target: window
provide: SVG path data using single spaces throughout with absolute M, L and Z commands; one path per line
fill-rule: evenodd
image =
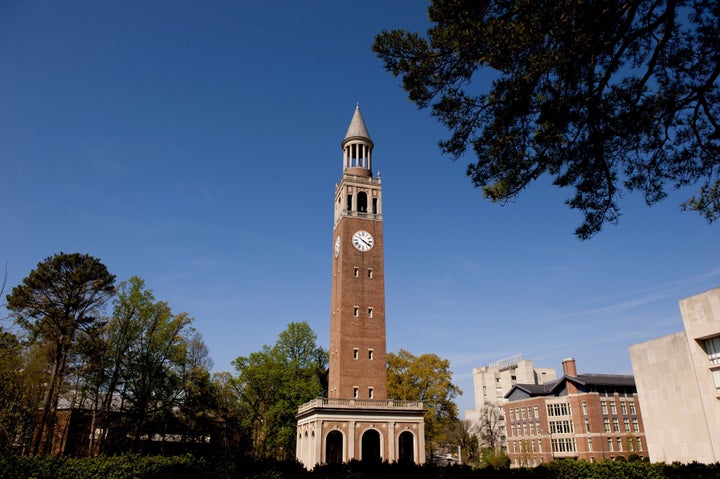
M 716 365 L 720 365 L 720 336 L 707 339 L 703 341 L 706 353 L 711 364 Z M 717 381 L 716 384 L 717 387 Z
M 635 405 L 633 401 L 630 401 L 629 404 L 630 413 L 633 415 L 635 415 L 636 414 Z
M 575 438 L 554 438 L 551 440 L 551 444 L 553 452 L 575 452 L 576 450 Z
M 712 375 L 716 389 L 716 394 L 720 395 L 720 369 L 715 369 L 713 370 L 712 371 Z
M 353 389 L 353 396 L 354 398 L 358 398 L 359 388 L 360 387 L 354 386 Z
M 617 418 L 613 418 L 613 428 L 614 432 L 619 432 L 620 428 L 619 427 L 619 422 Z
M 606 401 L 602 401 L 601 404 L 601 408 L 603 416 L 608 414 L 607 402 Z
M 356 305 L 353 309 L 353 315 L 354 317 L 358 317 L 359 315 L 359 307 L 357 306 Z
M 350 211 L 352 210 L 352 195 L 347 195 L 347 210 Z
M 617 415 L 617 407 L 615 402 L 614 401 L 610 403 L 611 413 L 613 415 Z
M 372 279 L 373 277 L 373 271 L 372 269 L 368 269 L 368 278 Z
M 613 439 L 610 437 L 607 438 L 608 446 L 608 451 L 612 452 L 613 450 Z
M 373 360 L 374 358 L 374 351 L 373 349 L 369 349 L 368 352 L 368 358 L 369 360 Z
M 618 451 L 622 451 L 623 450 L 622 445 L 622 438 L 618 437 L 619 438 L 616 438 L 617 445 L 617 449 Z
M 561 433 L 565 434 L 574 433 L 574 430 L 572 421 L 566 420 L 561 421 L 550 421 L 549 425 L 550 427 L 550 433 Z
M 604 427 L 604 431 L 606 432 L 610 432 L 610 425 L 609 420 L 608 418 L 604 418 L 603 423 Z
M 583 415 L 586 416 L 588 415 L 588 410 L 586 401 L 582 401 L 582 407 Z
M 621 401 L 621 411 L 623 415 L 627 415 L 627 404 L 624 400 L 622 403 Z
M 372 318 L 373 316 L 373 309 L 374 308 L 370 307 L 368 309 L 368 318 Z
M 359 358 L 359 350 L 358 348 L 354 348 L 353 351 L 353 359 L 356 360 Z
M 537 419 L 539 419 L 539 409 L 538 405 L 535 405 L 534 408 L 534 417 Z
M 358 267 L 354 267 L 354 277 L 359 277 L 359 269 Z
M 626 418 L 624 418 L 623 423 L 624 427 L 624 431 L 630 431 L 629 420 Z
M 567 403 L 556 403 L 552 404 L 547 405 L 548 416 L 567 416 L 571 415 L 570 409 Z
M 586 420 L 585 422 L 586 432 L 591 432 L 590 423 L 590 421 Z
M 592 438 L 589 437 L 587 440 L 588 446 L 588 450 L 589 452 L 593 452 L 593 445 Z
M 372 399 L 374 396 L 374 389 L 373 387 L 369 387 L 368 390 L 368 398 Z
M 642 451 L 642 444 L 641 437 L 636 437 L 637 450 L 640 451 Z
M 639 432 L 639 427 L 637 418 L 633 418 L 632 421 L 633 431 L 635 432 Z

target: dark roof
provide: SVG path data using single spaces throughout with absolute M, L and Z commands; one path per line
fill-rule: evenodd
M 635 386 L 634 375 L 619 375 L 597 374 L 581 374 L 576 377 L 568 377 L 569 380 L 574 380 L 579 383 L 585 385 L 608 386 L 617 386 L 622 387 Z
M 514 391 L 519 391 L 530 397 L 557 395 L 565 395 L 561 392 L 566 389 L 566 383 L 571 382 L 577 385 L 580 390 L 585 391 L 592 390 L 596 388 L 611 389 L 615 388 L 620 389 L 635 388 L 634 376 L 629 375 L 587 374 L 581 374 L 577 376 L 564 376 L 559 379 L 543 384 L 517 384 L 510 389 L 504 398 L 509 398 L 514 395 Z

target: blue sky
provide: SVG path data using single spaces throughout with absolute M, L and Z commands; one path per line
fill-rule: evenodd
M 562 204 L 571 192 L 553 189 L 546 179 L 532 186 L 515 203 L 502 207 L 486 202 L 464 175 L 467 159 L 453 162 L 441 156 L 436 142 L 448 136 L 426 111 L 418 111 L 370 50 L 375 33 L 391 28 L 425 29 L 427 4 L 408 0 L 352 2 L 317 0 L 306 2 L 93 1 L 53 2 L 4 0 L 0 5 L 0 261 L 8 263 L 8 287 L 16 286 L 41 260 L 61 251 L 89 253 L 101 259 L 121 281 L 136 275 L 176 312 L 188 311 L 207 344 L 217 370 L 231 370 L 230 360 L 272 344 L 290 321 L 307 321 L 328 347 L 333 194 L 343 166 L 340 145 L 357 101 L 375 145 L 374 166 L 383 177 L 388 351 L 432 352 L 451 360 L 455 381 L 466 393 L 456 401 L 462 411 L 473 406 L 471 369 L 519 353 L 539 366 L 560 368 L 562 358 L 576 357 L 579 372 L 632 373 L 627 346 L 682 329 L 677 301 L 720 285 L 720 230 L 694 214 L 680 212 L 679 204 L 688 193 L 675 194 L 654 208 L 645 207 L 639 195 L 625 195 L 621 223 L 582 243 L 571 234 L 582 218 Z

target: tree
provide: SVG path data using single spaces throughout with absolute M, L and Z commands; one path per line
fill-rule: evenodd
M 480 412 L 479 435 L 483 447 L 496 451 L 502 448 L 504 437 L 504 426 L 503 409 L 496 403 L 485 402 Z
M 423 401 L 426 411 L 424 416 L 426 452 L 431 453 L 437 445 L 446 442 L 447 436 L 457 418 L 458 411 L 453 399 L 462 392 L 451 380 L 450 362 L 434 354 L 424 354 L 420 356 L 415 356 L 402 348 L 397 354 L 387 353 L 387 365 L 388 397 L 401 400 L 418 400 Z
M 99 310 L 113 294 L 115 278 L 99 260 L 89 255 L 60 253 L 44 260 L 7 296 L 7 307 L 19 325 L 29 333 L 31 342 L 40 342 L 47 346 L 50 357 L 50 375 L 41 418 L 33 438 L 30 454 L 46 453 L 51 450 L 56 411 L 62 384 L 64 380 L 68 356 L 76 342 L 77 331 L 90 330 L 99 326 L 97 319 Z
M 448 435 L 448 443 L 460 447 L 462 454 L 462 463 L 475 466 L 479 465 L 479 443 L 474 426 L 470 420 L 456 420 L 453 424 Z
M 694 210 L 711 222 L 720 217 L 720 39 L 717 33 L 720 11 L 717 1 L 703 0 L 575 0 L 564 2 L 538 2 L 534 0 L 431 0 L 427 37 L 401 30 L 385 31 L 377 35 L 373 48 L 389 72 L 402 78 L 403 87 L 419 108 L 432 107 L 432 113 L 450 130 L 450 138 L 440 143 L 442 152 L 457 160 L 471 147 L 478 159 L 469 165 L 466 173 L 491 201 L 503 204 L 517 197 L 524 188 L 543 175 L 549 175 L 556 186 L 575 190 L 565 203 L 584 214 L 584 220 L 574 233 L 583 240 L 599 232 L 604 223 L 617 223 L 620 215 L 619 201 L 625 191 L 640 191 L 649 206 L 665 198 L 667 189 L 699 184 L 696 194 L 683 203 L 683 209 Z
M 289 459 L 295 456 L 296 414 L 299 406 L 314 398 L 325 394 L 327 389 L 326 375 L 328 352 L 316 345 L 316 335 L 306 322 L 289 323 L 287 329 L 281 333 L 274 347 L 266 346 L 260 351 L 232 361 L 239 375 L 233 379 L 240 407 L 244 412 L 243 427 L 251 439 L 251 453 L 260 457 L 273 457 L 279 459 Z

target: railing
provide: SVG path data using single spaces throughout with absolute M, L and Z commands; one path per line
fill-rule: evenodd
M 328 398 L 316 398 L 300 406 L 298 412 L 300 413 L 315 408 L 347 408 L 384 409 L 423 409 L 423 401 L 417 401 L 386 400 L 368 399 L 350 399 Z

